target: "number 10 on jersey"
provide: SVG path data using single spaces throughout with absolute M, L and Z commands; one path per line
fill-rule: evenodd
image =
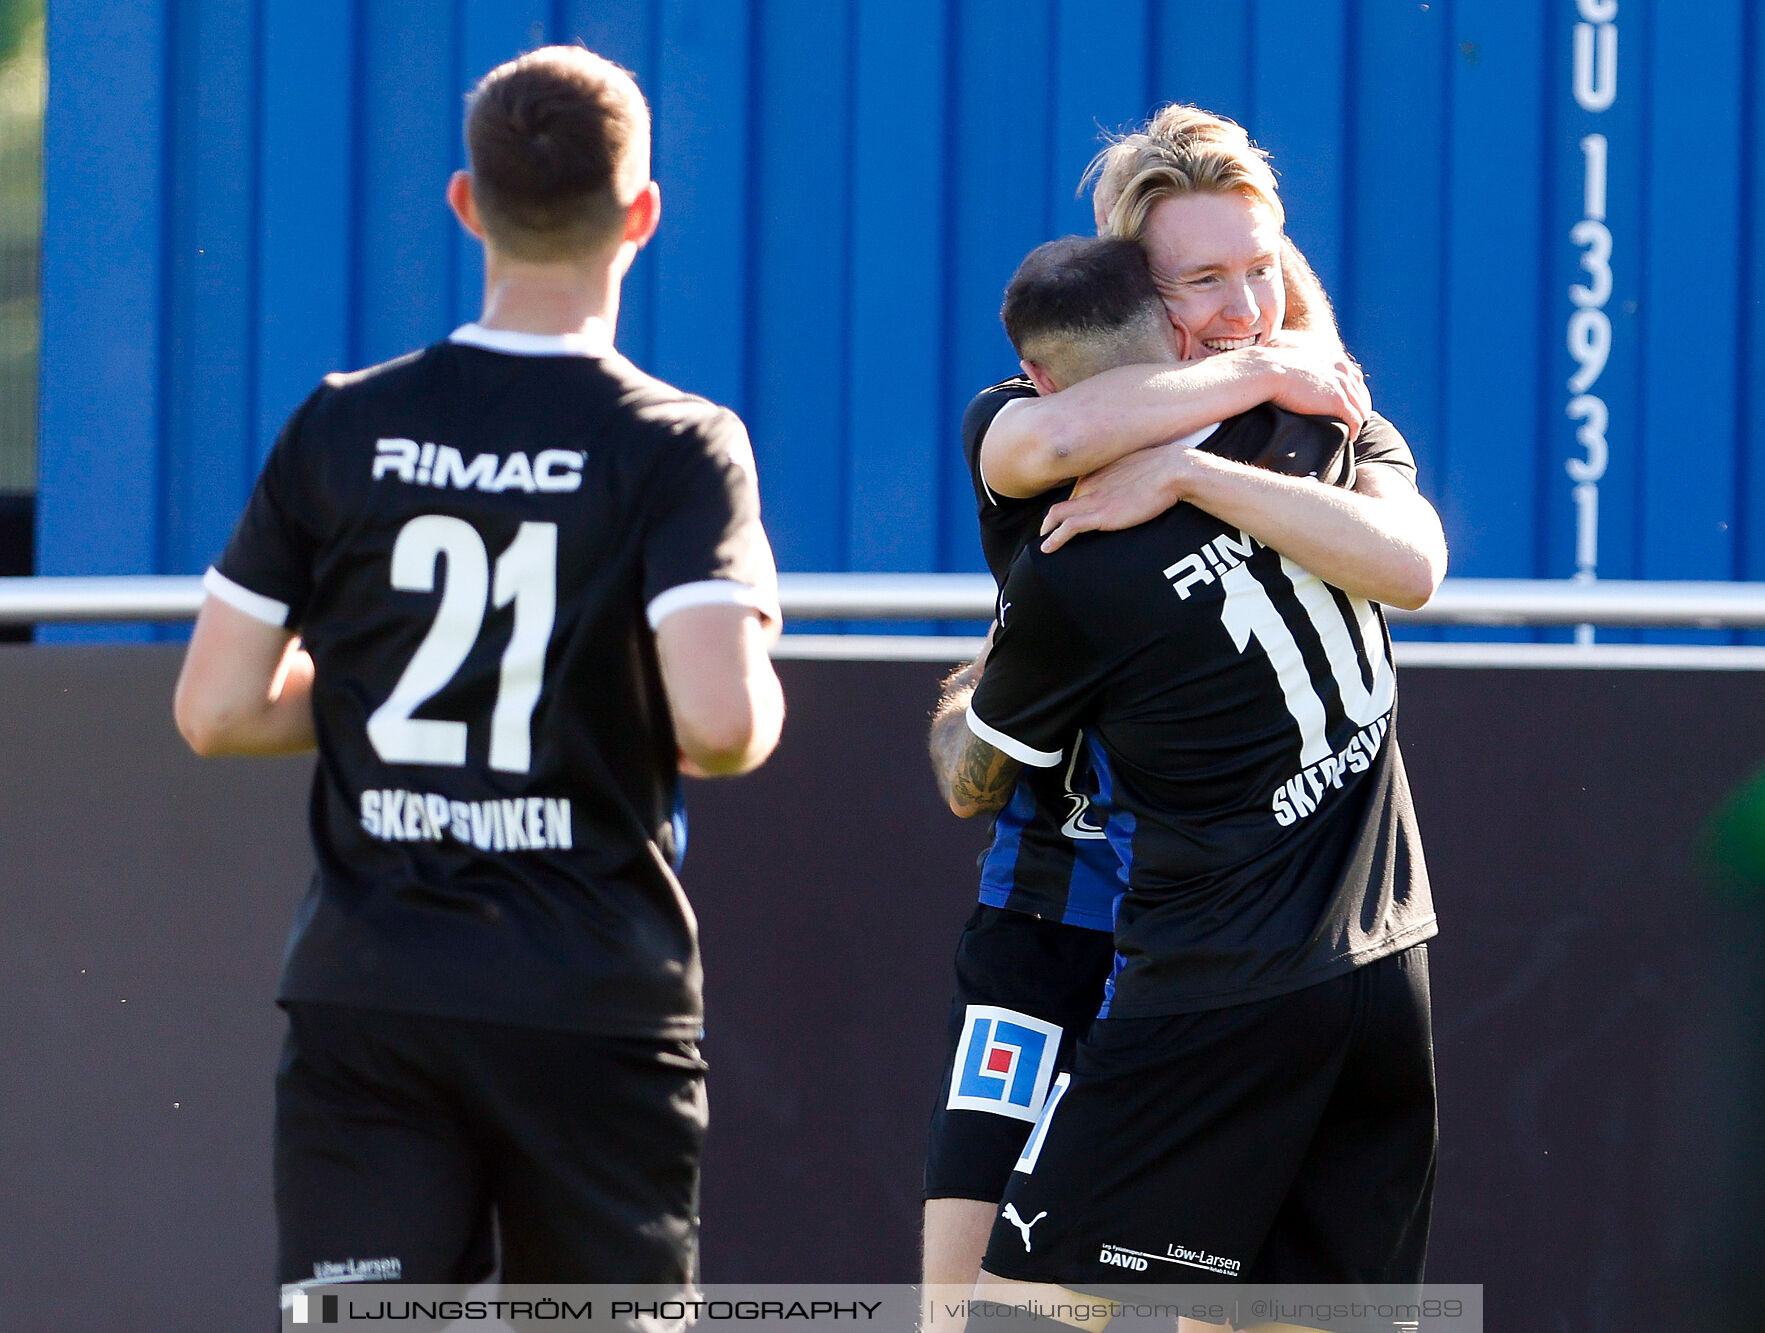
M 395 590 L 435 592 L 438 559 L 446 556 L 446 574 L 434 620 L 386 701 L 370 717 L 365 731 L 382 762 L 458 766 L 466 763 L 468 728 L 467 721 L 413 718 L 412 714 L 453 679 L 477 642 L 488 609 L 514 606 L 514 627 L 501 661 L 497 694 L 490 721 L 489 767 L 498 771 L 526 773 L 531 764 L 531 723 L 541 692 L 546 653 L 555 619 L 557 524 L 548 522 L 522 522 L 514 540 L 494 563 L 494 585 L 487 547 L 475 527 L 458 517 L 424 514 L 403 526 L 393 548 L 390 581 Z

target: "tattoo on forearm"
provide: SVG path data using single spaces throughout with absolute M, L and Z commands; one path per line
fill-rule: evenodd
M 1005 805 L 1016 782 L 1019 766 L 1015 761 L 978 738 L 970 735 L 957 764 L 950 788 L 952 803 L 979 812 L 998 810 Z
M 928 738 L 934 772 L 945 800 L 956 810 L 979 813 L 1002 809 L 1015 785 L 1019 764 L 972 734 L 967 724 L 967 710 L 980 674 L 978 664 L 970 664 L 946 679 Z
M 928 741 L 932 764 L 940 787 L 948 790 L 969 733 L 966 720 L 966 711 L 979 677 L 979 671 L 973 662 L 956 671 L 943 682 L 939 701 L 933 715 Z

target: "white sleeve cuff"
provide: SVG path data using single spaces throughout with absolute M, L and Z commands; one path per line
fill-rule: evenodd
M 1062 751 L 1044 752 L 1032 748 L 991 727 L 981 720 L 970 707 L 967 712 L 968 726 L 973 734 L 1009 757 L 1025 765 L 1040 768 L 1049 768 L 1058 765 L 1064 756 Z
M 753 586 L 727 579 L 712 579 L 678 585 L 664 591 L 651 600 L 647 608 L 647 619 L 652 630 L 657 629 L 665 618 L 679 610 L 693 606 L 713 604 L 725 604 L 749 607 L 761 613 L 763 617 L 773 621 L 782 619 L 775 596 L 769 596 Z
M 229 579 L 211 566 L 203 576 L 203 587 L 208 594 L 262 623 L 277 627 L 286 627 L 290 610 L 287 604 L 252 591 Z

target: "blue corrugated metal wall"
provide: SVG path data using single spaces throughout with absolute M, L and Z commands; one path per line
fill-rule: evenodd
M 743 411 L 757 440 L 770 526 L 785 569 L 935 570 L 980 568 L 954 426 L 967 395 L 1013 367 L 994 312 L 1015 261 L 1044 238 L 1089 227 L 1073 187 L 1103 128 L 1125 127 L 1167 99 L 1193 100 L 1240 119 L 1277 157 L 1293 234 L 1323 276 L 1382 407 L 1412 438 L 1463 576 L 1569 577 L 1590 555 L 1600 576 L 1727 579 L 1765 576 L 1765 221 L 1760 216 L 1761 6 L 1748 0 L 1245 0 L 1207 5 L 1152 0 L 56 0 L 51 5 L 39 562 L 42 573 L 195 572 L 218 552 L 279 422 L 322 372 L 373 362 L 437 337 L 476 313 L 480 266 L 442 204 L 464 91 L 481 71 L 528 45 L 577 38 L 635 69 L 653 104 L 665 224 L 629 280 L 620 341 L 640 364 Z M 1584 437 L 1603 414 L 1607 459 Z

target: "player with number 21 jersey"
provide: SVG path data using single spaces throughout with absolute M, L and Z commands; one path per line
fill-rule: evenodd
M 658 382 L 585 335 L 540 336 L 466 326 L 447 341 L 365 373 L 330 376 L 291 420 L 275 447 L 233 540 L 207 580 L 210 593 L 262 619 L 300 630 L 315 664 L 314 713 L 320 756 L 310 811 L 320 868 L 291 946 L 280 998 L 611 1034 L 696 1039 L 701 1023 L 696 928 L 674 876 L 678 845 L 674 746 L 650 628 L 670 612 L 698 602 L 734 602 L 776 616 L 776 574 L 759 518 L 751 448 L 735 415 Z

